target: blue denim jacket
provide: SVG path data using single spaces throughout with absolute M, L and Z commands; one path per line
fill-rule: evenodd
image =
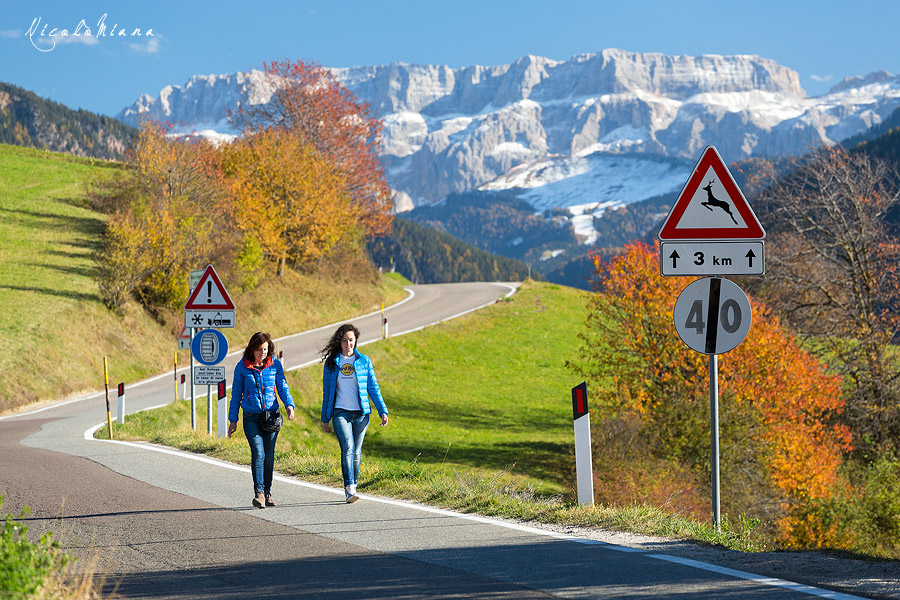
M 370 414 L 371 410 L 369 399 L 374 402 L 380 416 L 389 413 L 381 395 L 371 360 L 365 355 L 360 353 L 354 347 L 354 352 L 356 359 L 354 366 L 359 389 L 360 405 L 364 414 Z M 335 357 L 333 368 L 329 369 L 329 365 L 323 365 L 323 398 L 321 414 L 321 422 L 326 423 L 332 419 L 336 397 L 339 368 L 339 357 Z
M 261 413 L 263 409 L 260 403 L 260 386 L 264 403 L 264 408 L 269 410 L 278 406 L 276 391 L 286 406 L 294 407 L 293 399 L 285 378 L 282 364 L 279 360 L 268 357 L 266 362 L 261 371 L 251 366 L 247 361 L 242 359 L 235 367 L 232 388 L 232 393 L 228 418 L 230 422 L 237 422 L 239 408 L 245 412 L 256 413 Z

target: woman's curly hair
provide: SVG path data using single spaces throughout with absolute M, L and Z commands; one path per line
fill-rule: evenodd
M 358 342 L 360 335 L 358 328 L 353 325 L 348 323 L 340 326 L 331 337 L 327 344 L 320 350 L 321 359 L 331 371 L 335 368 L 334 360 L 341 351 L 341 342 L 343 337 L 348 331 L 352 331 Z

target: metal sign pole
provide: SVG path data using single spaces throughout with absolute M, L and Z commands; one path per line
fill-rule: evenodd
M 191 371 L 191 425 L 192 431 L 196 431 L 196 411 L 194 391 L 194 360 L 193 353 L 191 353 L 190 369 Z M 195 329 L 192 326 L 191 331 L 191 340 L 193 346 L 193 342 Z
M 717 354 L 709 354 L 710 393 L 710 416 L 711 438 L 711 475 L 713 520 L 717 531 L 721 531 L 720 486 L 719 459 L 719 430 L 718 407 L 718 379 Z

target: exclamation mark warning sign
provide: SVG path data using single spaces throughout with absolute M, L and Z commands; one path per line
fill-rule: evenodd
M 204 272 L 190 296 L 184 307 L 186 311 L 231 310 L 236 309 L 233 302 L 212 265 L 209 265 Z

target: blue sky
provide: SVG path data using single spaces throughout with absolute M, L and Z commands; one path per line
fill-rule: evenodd
M 311 60 L 337 67 L 405 62 L 461 66 L 506 64 L 528 53 L 559 60 L 608 48 L 671 54 L 758 54 L 797 71 L 808 95 L 821 95 L 842 78 L 882 70 L 900 73 L 900 44 L 896 43 L 900 21 L 900 2 L 894 0 L 842 2 L 799 0 L 732 2 L 621 0 L 614 1 L 396 0 L 358 2 L 349 0 L 256 2 L 221 0 L 214 2 L 160 0 L 156 2 L 0 0 L 0 81 L 16 84 L 69 106 L 114 115 L 144 92 L 156 96 L 165 85 L 182 85 L 191 75 L 227 73 L 261 67 L 264 62 L 288 58 Z M 92 35 L 72 35 L 82 20 Z

